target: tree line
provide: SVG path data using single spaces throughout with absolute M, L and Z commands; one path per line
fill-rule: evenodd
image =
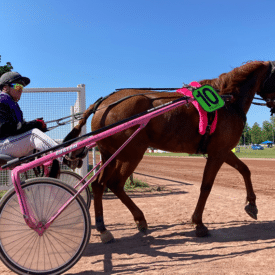
M 259 144 L 267 140 L 272 141 L 274 142 L 275 134 L 275 117 L 271 116 L 270 121 L 263 121 L 262 126 L 262 127 L 256 122 L 254 123 L 252 127 L 250 127 L 247 122 L 246 124 L 239 142 L 239 145 L 248 145 L 252 143 L 255 144 Z
M 10 62 L 7 62 L 6 65 L 2 66 L 0 66 L 0 78 L 4 73 L 9 72 L 13 69 L 13 68 Z

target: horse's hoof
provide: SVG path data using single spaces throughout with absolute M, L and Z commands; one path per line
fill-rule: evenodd
M 258 209 L 257 209 L 256 205 L 249 204 L 245 206 L 245 210 L 249 216 L 256 220 L 257 220 Z
M 199 237 L 205 237 L 209 235 L 209 231 L 208 231 L 207 227 L 202 224 L 203 225 L 197 225 L 196 228 L 196 236 Z
M 146 234 L 148 228 L 147 223 L 146 221 L 136 221 L 137 227 L 140 232 Z
M 109 230 L 104 230 L 106 231 L 102 232 L 100 236 L 101 238 L 102 243 L 104 243 L 105 244 L 114 242 L 114 238 L 112 234 Z

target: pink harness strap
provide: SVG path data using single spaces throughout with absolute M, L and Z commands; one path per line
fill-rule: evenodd
M 208 124 L 207 112 L 203 110 L 203 108 L 199 105 L 197 101 L 193 101 L 192 103 L 197 110 L 198 110 L 200 119 L 199 120 L 199 133 L 202 135 L 204 135 Z M 176 92 L 184 95 L 193 98 L 192 92 L 189 89 L 185 88 L 180 88 L 182 89 L 178 89 Z M 217 122 L 217 111 L 215 111 L 215 117 L 213 122 L 211 126 L 210 133 L 211 134 L 215 131 Z M 198 82 L 191 82 L 189 85 L 197 88 L 201 86 Z

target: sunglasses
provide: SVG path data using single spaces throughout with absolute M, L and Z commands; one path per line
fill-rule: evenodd
M 10 87 L 16 90 L 23 90 L 24 86 L 21 84 L 15 83 L 13 83 L 9 85 Z

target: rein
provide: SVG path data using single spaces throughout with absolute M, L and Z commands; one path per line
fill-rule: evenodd
M 103 101 L 108 97 L 113 94 L 117 91 L 125 89 L 126 88 L 116 89 L 116 91 L 104 97 L 100 97 L 95 103 L 94 112 L 108 107 L 119 103 L 129 98 L 140 95 L 146 95 L 150 94 L 159 93 L 162 91 L 160 90 L 176 90 L 179 88 L 139 88 L 141 89 L 136 88 L 132 88 L 130 89 L 147 90 L 154 90 L 157 92 L 146 93 L 131 95 L 127 96 L 99 109 L 97 108 L 100 104 Z M 68 124 L 74 121 L 77 121 L 83 118 L 83 113 L 79 113 L 81 112 L 68 116 L 64 117 L 58 119 L 45 122 L 47 124 L 52 123 L 56 123 L 58 124 L 47 128 L 47 131 L 49 131 L 61 126 Z M 68 120 L 66 121 L 61 121 L 68 118 L 73 118 Z
M 72 115 L 64 117 L 58 119 L 45 122 L 47 124 L 56 122 L 58 124 L 47 128 L 47 131 L 49 131 L 58 127 L 61 126 L 71 123 L 71 122 L 80 120 L 83 116 L 82 117 L 83 113 L 77 113 Z M 73 118 L 68 120 L 66 121 L 61 121 L 68 118 Z
M 267 106 L 267 101 L 268 101 L 270 100 L 265 100 L 261 98 L 257 97 L 254 97 L 254 99 L 259 100 L 266 101 L 266 103 L 252 102 L 252 104 L 260 106 Z
M 95 104 L 95 106 L 92 113 L 94 113 L 99 110 L 104 109 L 119 103 L 129 98 L 136 96 L 152 94 L 161 93 L 162 91 L 160 90 L 175 90 L 179 88 L 176 88 L 139 88 L 122 88 L 120 89 L 116 89 L 116 91 L 104 97 L 99 98 L 94 104 Z M 102 102 L 107 98 L 113 94 L 121 90 L 125 90 L 123 89 L 143 90 L 154 90 L 157 92 L 146 93 L 136 94 L 127 96 L 120 99 L 106 106 L 102 107 L 98 109 L 98 107 L 101 103 Z
M 54 151 L 58 149 L 63 148 L 72 144 L 78 141 L 101 133 L 117 126 L 118 126 L 135 119 L 151 113 L 160 109 L 181 101 L 190 99 L 189 98 L 184 96 L 182 97 L 177 99 L 160 105 L 140 113 L 127 118 L 96 130 L 85 134 L 79 137 L 74 138 L 63 143 L 57 145 L 53 147 L 28 156 L 16 158 L 10 161 L 6 164 L 0 167 L 4 168 L 3 169 L 23 162 L 35 157 L 38 157 L 51 151 Z
M 8 162 L 8 163 L 2 166 L 3 169 L 21 163 L 30 159 L 30 158 L 37 157 L 41 156 L 41 155 L 70 145 L 78 141 L 87 137 L 101 133 L 112 128 L 120 125 L 129 121 L 150 113 L 157 110 L 161 108 L 183 100 L 188 100 L 190 98 L 185 96 L 169 102 L 160 105 L 133 116 L 125 119 L 104 127 L 92 132 L 85 134 L 82 136 L 74 138 L 56 146 L 34 154 L 30 156 L 23 157 L 17 158 Z M 107 106 L 103 107 L 98 110 L 111 106 L 129 98 L 135 96 L 141 95 L 145 95 L 162 92 L 160 90 L 177 90 L 177 88 L 132 88 L 138 90 L 153 90 L 158 92 L 130 95 L 123 98 L 114 102 Z M 49 128 L 47 129 L 52 129 L 66 124 L 70 122 L 75 119 L 81 119 L 83 113 L 77 113 L 77 114 L 50 121 L 46 123 L 51 123 L 56 122 L 58 125 Z M 93 109 L 92 113 L 96 112 L 98 107 L 103 100 L 116 92 L 114 92 L 109 95 L 104 97 L 99 98 L 94 104 L 95 105 Z M 233 95 L 220 95 L 225 101 L 229 101 L 232 99 Z M 72 117 L 74 118 L 70 120 L 65 122 L 60 122 L 61 120 Z M 118 91 L 122 89 L 117 89 Z M 186 87 L 186 85 L 182 86 Z
M 121 88 L 115 90 L 118 91 L 125 89 L 142 90 L 155 90 L 160 92 L 163 91 L 171 91 L 181 89 L 181 88 Z M 274 102 L 275 104 L 275 98 L 274 100 L 270 99 L 265 100 L 265 99 L 257 97 L 253 97 L 254 99 L 259 100 L 266 101 L 266 103 L 264 103 L 252 102 L 252 104 L 260 106 L 267 106 L 267 103 L 270 102 Z M 184 84 L 182 88 L 183 88 L 193 89 L 195 88 L 187 84 Z M 234 96 L 232 95 L 223 95 L 221 96 L 227 100 L 229 99 L 227 98 L 231 98 Z M 108 106 L 98 109 L 99 110 L 105 108 L 106 108 L 111 105 Z M 117 102 L 115 102 L 111 104 L 115 104 Z M 120 101 L 124 100 L 125 99 L 121 99 Z M 145 94 L 141 94 L 139 95 L 143 95 Z M 146 94 L 151 94 L 149 93 L 148 93 Z M 134 95 L 133 95 L 131 96 L 136 96 Z M 129 97 L 131 97 L 130 95 Z
M 135 96 L 153 94 L 161 93 L 163 91 L 173 91 L 177 90 L 181 88 L 119 88 L 121 89 L 116 89 L 116 91 L 104 97 L 100 97 L 95 103 L 94 112 L 98 111 L 102 109 L 107 108 L 114 105 L 119 103 L 127 99 Z M 136 94 L 127 96 L 120 99 L 106 106 L 99 108 L 98 107 L 102 101 L 103 101 L 108 97 L 116 92 L 124 89 L 141 90 L 148 90 L 153 91 L 155 92 Z M 58 119 L 45 122 L 47 124 L 51 123 L 55 123 L 58 124 L 47 128 L 47 131 L 49 131 L 61 126 L 68 124 L 74 121 L 78 121 L 83 118 L 83 113 L 78 113 L 64 117 Z M 254 99 L 259 100 L 266 101 L 266 103 L 264 103 L 252 102 L 252 104 L 260 106 L 267 106 L 267 102 L 274 102 L 275 104 L 275 99 L 273 100 L 269 99 L 265 100 L 261 98 L 257 97 L 254 97 Z M 226 100 L 226 101 L 230 100 L 234 96 L 230 95 L 222 95 L 222 98 Z M 194 88 L 190 86 L 185 84 L 183 87 L 191 89 Z M 61 120 L 69 119 L 67 118 L 71 118 L 71 119 L 64 121 Z

